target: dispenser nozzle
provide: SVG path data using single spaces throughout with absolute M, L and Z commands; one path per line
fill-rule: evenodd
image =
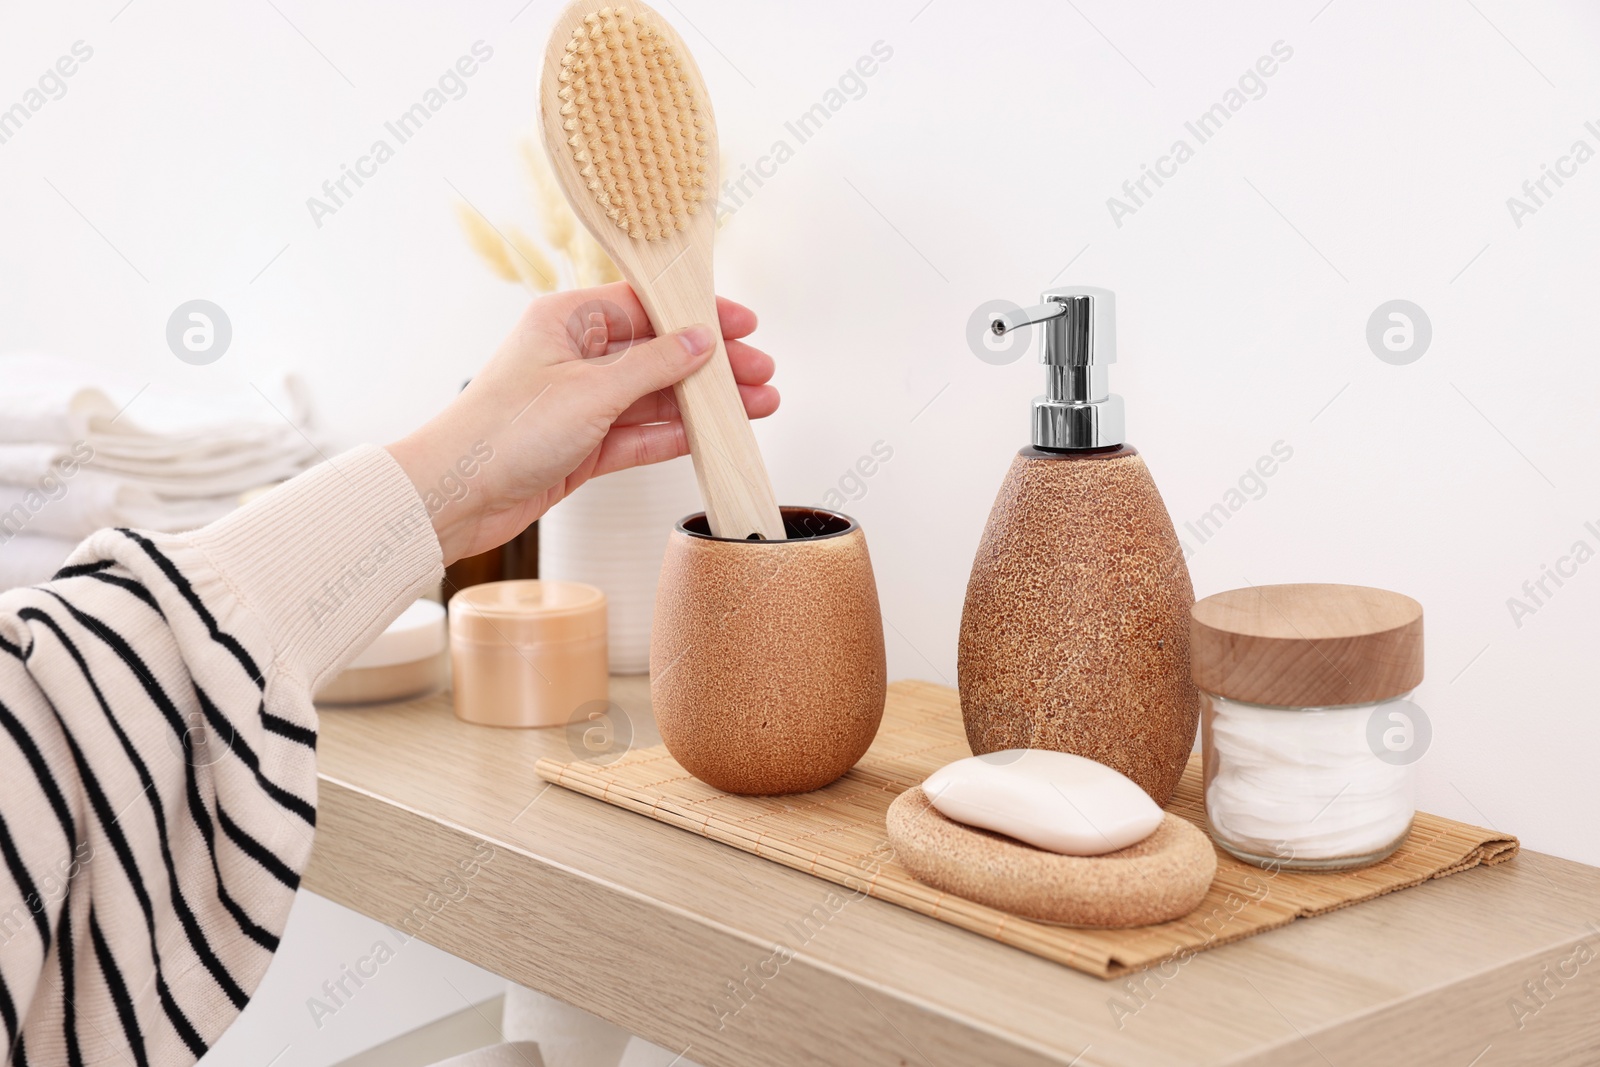
M 1002 336 L 1015 329 L 1048 321 L 1066 313 L 1067 305 L 1062 302 L 1048 301 L 1033 307 L 1020 309 L 1011 312 L 993 313 L 991 317 L 990 330 L 997 336 Z
M 990 329 L 998 336 L 1026 325 L 1042 324 L 1044 337 L 1040 360 L 1048 367 L 1047 394 L 1033 400 L 1033 445 L 1046 450 L 1067 451 L 1112 447 L 1125 442 L 1123 398 L 1108 392 L 1108 365 L 1116 361 L 1115 298 L 1113 291 L 1092 287 L 1068 287 L 1043 291 L 1040 305 L 992 315 Z

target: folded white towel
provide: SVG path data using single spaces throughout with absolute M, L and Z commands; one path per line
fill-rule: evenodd
M 94 386 L 92 378 L 82 364 L 33 354 L 9 354 L 0 357 L 0 381 L 5 381 L 5 389 L 0 394 L 0 441 L 65 443 L 84 438 L 88 434 L 90 420 L 98 416 L 110 420 L 116 416 L 117 406 L 107 394 Z
M 187 499 L 163 496 L 144 487 L 95 470 L 81 469 L 69 478 L 58 479 L 44 487 L 0 484 L 0 537 L 22 532 L 80 539 L 101 528 L 121 526 L 145 528 L 163 532 L 183 532 L 220 518 L 239 504 L 238 494 Z
M 312 421 L 308 390 L 295 374 L 263 373 L 250 384 L 224 392 L 212 388 L 196 391 L 152 385 L 77 359 L 29 353 L 0 354 L 0 442 L 65 444 L 103 434 L 108 451 L 153 447 L 170 456 L 175 448 L 184 454 L 234 442 L 271 444 L 306 430 Z
M 56 537 L 31 533 L 8 537 L 0 531 L 0 591 L 22 586 L 33 585 L 48 581 L 61 566 L 79 543 L 77 539 Z
M 76 447 L 54 443 L 0 443 L 0 484 L 29 485 L 37 482 L 51 472 L 61 473 L 57 465 L 92 457 L 92 450 L 81 441 Z
M 131 460 L 107 453 L 104 437 L 93 434 L 72 445 L 0 443 L 0 485 L 32 486 L 53 473 L 59 475 L 68 461 L 78 461 L 86 468 L 165 497 L 189 498 L 217 496 L 233 497 L 260 486 L 285 481 L 318 462 L 322 456 L 314 444 L 296 437 L 269 449 L 265 448 L 206 457 L 196 453 L 193 457 Z
M 114 371 L 75 360 L 27 354 L 0 355 L 0 532 L 0 538 L 21 529 L 77 539 L 107 525 L 127 525 L 174 533 L 200 526 L 229 512 L 243 493 L 291 478 L 324 458 L 304 384 L 292 374 L 263 375 L 226 391 L 185 392 L 160 384 L 139 385 Z

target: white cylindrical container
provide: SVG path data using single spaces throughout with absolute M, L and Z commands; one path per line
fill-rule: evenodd
M 448 679 L 446 609 L 434 600 L 420 599 L 408 607 L 337 675 L 315 694 L 316 703 L 326 705 L 351 705 L 395 702 L 418 698 L 444 688 Z
M 1426 743 L 1426 721 L 1407 697 L 1422 678 L 1422 608 L 1411 598 L 1383 590 L 1341 585 L 1259 586 L 1220 594 L 1199 601 L 1192 610 L 1191 661 L 1194 679 L 1202 694 L 1202 733 L 1206 815 L 1214 841 L 1236 857 L 1266 867 L 1311 870 L 1348 869 L 1374 863 L 1392 854 L 1406 839 L 1415 812 L 1414 763 Z
M 642 674 L 648 671 L 650 637 L 655 595 L 668 536 L 679 518 L 700 506 L 691 459 L 682 457 L 666 463 L 628 469 L 590 480 L 547 512 L 539 521 L 539 577 L 592 585 L 605 592 L 608 604 L 610 665 L 615 674 Z

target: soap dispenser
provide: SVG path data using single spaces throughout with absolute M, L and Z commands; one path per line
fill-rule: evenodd
M 990 329 L 997 335 L 1039 324 L 1048 391 L 1032 403 L 1032 443 L 1014 458 L 989 517 L 969 579 L 959 636 L 958 679 L 965 729 L 974 755 L 1015 748 L 1042 748 L 1082 755 L 1124 773 L 1164 806 L 1187 766 L 1196 731 L 1200 698 L 1191 680 L 1189 634 L 1193 589 L 1175 528 L 1141 455 L 1125 442 L 1123 398 L 1108 392 L 1108 368 L 1116 359 L 1114 293 L 1097 287 L 1068 287 L 1045 291 L 1039 305 L 993 316 Z

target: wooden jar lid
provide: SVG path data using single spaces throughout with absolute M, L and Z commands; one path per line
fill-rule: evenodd
M 1334 584 L 1284 584 L 1231 590 L 1199 600 L 1191 610 L 1191 663 L 1194 683 L 1203 691 L 1234 700 L 1287 707 L 1310 707 L 1369 703 L 1397 697 L 1415 688 L 1423 678 L 1423 614 L 1421 604 L 1406 595 L 1375 588 Z

